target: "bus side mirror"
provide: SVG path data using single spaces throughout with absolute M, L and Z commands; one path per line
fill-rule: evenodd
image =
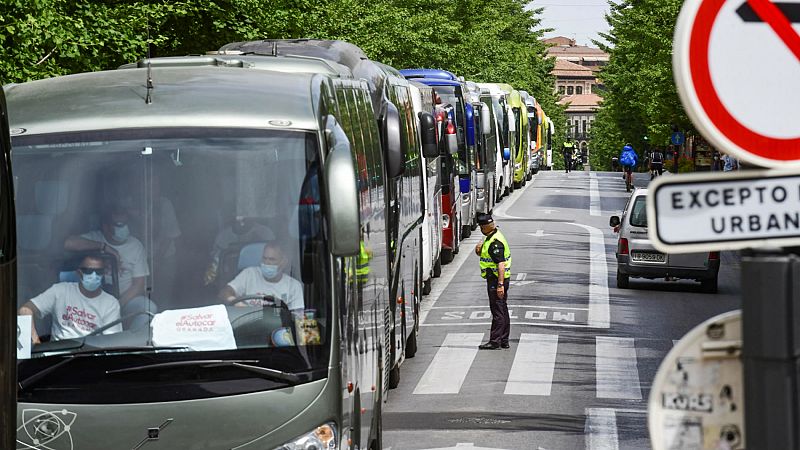
M 350 145 L 346 135 L 333 116 L 328 116 L 326 123 L 326 138 L 329 149 L 324 168 L 328 211 L 328 225 L 330 230 L 329 243 L 331 253 L 336 256 L 342 257 L 358 255 L 360 249 L 359 198 L 356 183 L 356 172 Z
M 481 108 L 481 124 L 482 134 L 487 135 L 491 134 L 491 123 L 490 110 L 489 105 L 483 104 Z
M 432 114 L 423 111 L 418 114 L 419 118 L 421 139 L 422 141 L 422 152 L 424 157 L 429 158 L 434 158 L 439 156 L 436 134 L 436 121 Z
M 515 116 L 513 109 L 509 106 L 508 105 L 507 110 L 508 128 L 509 132 L 516 132 L 516 121 Z
M 468 146 L 474 146 L 476 141 L 475 132 L 475 122 L 474 111 L 473 106 L 469 103 L 465 104 L 466 130 L 466 142 Z
M 611 216 L 610 220 L 609 221 L 609 226 L 612 227 L 616 227 L 620 225 L 621 221 L 619 216 Z
M 405 169 L 405 164 L 403 151 L 401 141 L 401 132 L 399 111 L 395 105 L 388 102 L 384 104 L 380 118 L 381 139 L 386 162 L 386 173 L 389 178 L 395 178 L 402 175 Z

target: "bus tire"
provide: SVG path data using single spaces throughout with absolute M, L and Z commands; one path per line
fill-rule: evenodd
M 429 295 L 432 289 L 432 277 L 427 280 L 428 281 L 423 282 L 422 293 L 424 295 Z
M 433 278 L 437 278 L 441 276 L 442 265 L 441 254 L 440 255 L 440 256 L 436 261 L 433 267 Z
M 394 389 L 398 387 L 400 382 L 400 368 L 399 364 L 395 364 L 392 368 L 389 373 L 389 389 Z
M 444 265 L 448 264 L 453 261 L 454 257 L 453 252 L 451 249 L 442 249 L 441 251 L 440 260 L 440 264 L 444 264 Z
M 376 395 L 377 399 L 374 403 L 375 403 L 373 411 L 374 423 L 373 422 L 374 430 L 373 435 L 369 445 L 369 450 L 382 450 L 382 406 L 383 402 L 382 394 Z M 382 388 L 376 391 L 381 392 Z

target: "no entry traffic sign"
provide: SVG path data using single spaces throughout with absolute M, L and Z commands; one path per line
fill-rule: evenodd
M 675 78 L 682 101 L 694 123 L 707 139 L 720 149 L 748 162 L 765 167 L 800 167 L 800 22 L 800 2 L 772 2 L 768 0 L 686 0 L 676 27 L 673 60 Z

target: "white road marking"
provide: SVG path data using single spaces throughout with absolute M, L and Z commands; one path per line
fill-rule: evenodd
M 569 223 L 572 225 L 580 227 L 586 230 L 590 233 L 590 276 L 589 299 L 589 312 L 588 323 L 590 327 L 597 328 L 610 328 L 610 312 L 608 278 L 608 270 L 605 246 L 605 239 L 602 231 L 594 227 L 577 223 Z
M 557 210 L 549 209 L 541 209 L 536 211 L 544 214 L 549 215 L 553 213 L 557 213 L 558 212 Z
M 585 429 L 586 450 L 619 450 L 619 444 L 615 410 L 608 408 L 587 408 L 586 413 L 587 419 Z
M 550 396 L 552 383 L 558 344 L 558 335 L 552 334 L 538 334 L 524 333 L 520 336 L 511 370 L 505 387 L 504 394 L 513 395 L 527 395 Z
M 479 350 L 478 347 L 483 339 L 484 333 L 449 333 L 415 388 L 412 394 L 458 394 L 470 368 Z
M 673 346 L 679 344 L 677 343 L 681 341 L 679 340 L 672 340 Z
M 509 285 L 516 286 L 524 286 L 535 283 L 537 282 L 535 280 L 525 281 L 527 277 L 527 273 L 518 273 L 515 281 L 511 281 Z
M 596 174 L 593 171 L 590 175 L 590 216 L 601 216 L 601 205 L 599 191 L 598 182 Z
M 642 398 L 634 338 L 624 338 L 596 336 L 596 386 L 598 398 L 631 399 L 638 400 Z
M 525 233 L 528 235 L 534 237 L 540 237 L 551 236 L 553 235 L 544 233 L 544 230 L 540 229 L 539 229 L 535 232 L 537 233 Z
M 431 292 L 427 297 L 423 297 L 423 301 L 420 307 L 420 325 L 424 324 L 427 318 L 429 312 L 443 292 L 444 292 L 452 280 L 470 256 L 474 255 L 474 247 L 479 241 L 479 237 L 473 237 L 461 242 L 460 252 L 451 263 L 442 267 L 442 272 L 440 277 L 433 285 Z
M 511 326 L 525 326 L 550 327 L 587 328 L 594 328 L 584 324 L 552 322 L 524 322 L 511 320 Z M 466 326 L 490 326 L 492 322 L 455 322 L 451 323 L 429 323 L 421 324 L 422 327 L 451 327 L 455 326 L 459 327 Z
M 588 308 L 569 307 L 551 306 L 529 305 L 513 305 L 509 304 L 508 307 L 510 310 L 516 308 L 539 309 L 569 310 L 580 311 L 588 311 Z M 430 310 L 451 309 L 457 310 L 470 309 L 489 309 L 489 306 L 470 305 L 468 306 L 441 306 L 431 307 Z

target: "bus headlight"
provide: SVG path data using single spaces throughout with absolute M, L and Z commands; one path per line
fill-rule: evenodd
M 442 225 L 443 229 L 446 229 L 450 227 L 450 216 L 447 214 L 443 214 L 442 217 Z
M 310 432 L 280 446 L 275 450 L 337 450 L 339 447 L 337 441 L 336 428 L 331 422 L 320 426 Z

